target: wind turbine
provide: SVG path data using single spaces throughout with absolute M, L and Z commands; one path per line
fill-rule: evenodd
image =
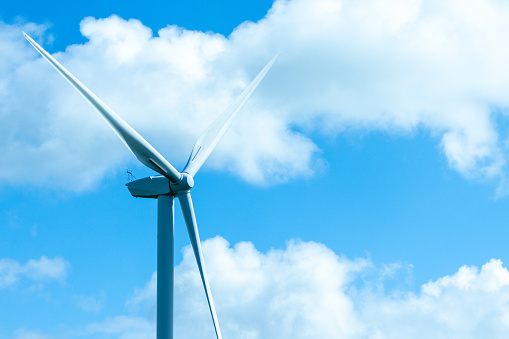
M 183 171 L 179 172 L 156 150 L 130 126 L 29 36 L 23 31 L 24 36 L 30 43 L 103 117 L 118 136 L 141 163 L 162 175 L 148 177 L 128 183 L 127 186 L 133 197 L 154 198 L 158 201 L 157 279 L 157 339 L 173 339 L 174 239 L 174 198 L 178 197 L 183 214 L 207 299 L 217 339 L 222 338 L 214 304 L 203 261 L 202 251 L 190 191 L 194 184 L 193 178 L 219 142 L 238 114 L 250 96 L 259 84 L 279 55 L 274 56 L 247 87 L 229 108 L 212 122 L 195 143 L 187 163 Z

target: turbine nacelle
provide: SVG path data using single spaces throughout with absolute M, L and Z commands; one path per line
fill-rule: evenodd
M 170 188 L 170 181 L 166 177 L 162 176 L 151 176 L 146 178 L 141 179 L 130 182 L 126 185 L 130 192 L 132 196 L 136 197 L 145 198 L 152 198 L 156 199 L 158 196 L 171 194 L 172 192 Z
M 126 185 L 133 197 L 150 198 L 156 199 L 159 195 L 172 195 L 176 197 L 189 191 L 194 185 L 194 180 L 192 176 L 184 172 L 183 171 L 181 179 L 178 183 L 174 183 L 164 176 L 153 176 L 133 181 L 127 184 Z

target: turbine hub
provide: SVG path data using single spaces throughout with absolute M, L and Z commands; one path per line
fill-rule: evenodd
M 173 194 L 176 196 L 181 192 L 186 192 L 190 190 L 194 185 L 194 180 L 192 176 L 187 173 L 183 172 L 181 180 L 177 183 L 176 184 L 172 183 L 170 183 L 170 188 Z

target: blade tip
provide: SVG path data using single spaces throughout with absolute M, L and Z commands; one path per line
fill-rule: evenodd
M 33 39 L 26 33 L 23 30 L 22 33 L 26 40 L 33 45 L 35 43 Z

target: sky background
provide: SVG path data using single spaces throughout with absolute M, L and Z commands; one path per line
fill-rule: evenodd
M 0 338 L 155 338 L 156 201 L 132 198 L 125 186 L 128 167 L 138 179 L 155 173 L 142 167 L 92 108 L 23 38 L 21 31 L 28 33 L 161 152 L 178 169 L 182 169 L 195 141 L 210 121 L 227 107 L 275 53 L 282 53 L 239 117 L 195 179 L 193 195 L 206 266 L 224 338 L 506 338 L 509 334 L 509 272 L 506 267 L 509 211 L 508 161 L 509 53 L 509 4 L 503 1 L 361 0 L 295 0 L 279 1 L 98 2 L 6 3 L 0 9 L 0 272 Z M 175 338 L 214 338 L 213 327 L 187 234 L 177 202 L 175 233 L 176 265 Z

